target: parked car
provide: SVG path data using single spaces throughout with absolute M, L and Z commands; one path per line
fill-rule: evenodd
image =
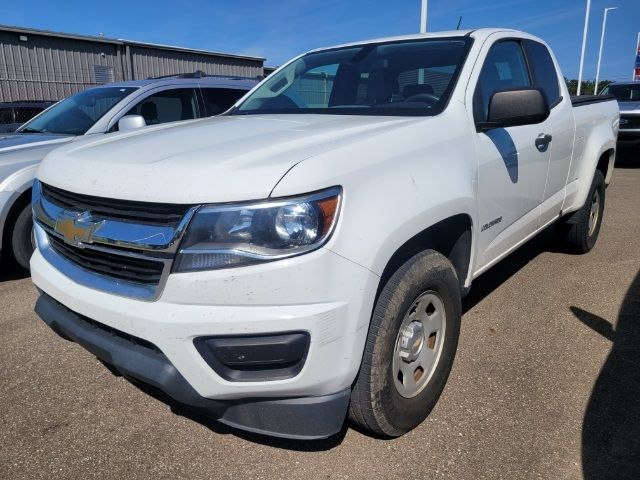
M 620 82 L 607 85 L 602 91 L 600 95 L 613 95 L 617 100 L 619 104 L 620 114 L 620 129 L 618 135 L 618 145 L 621 147 L 640 147 L 640 82 Z
M 122 128 L 131 128 L 200 118 L 219 114 L 225 111 L 258 82 L 254 79 L 192 75 L 182 75 L 171 77 L 114 83 L 86 90 L 57 103 L 22 126 L 16 133 L 0 136 L 0 253 L 8 250 L 12 258 L 23 268 L 28 268 L 29 258 L 33 250 L 31 238 L 31 186 L 35 172 L 41 160 L 48 152 L 61 145 L 78 139 L 115 132 Z
M 56 333 L 78 343 L 127 376 L 156 387 L 178 401 L 202 409 L 227 424 L 254 432 L 300 439 L 325 437 L 339 432 L 348 410 L 351 421 L 378 435 L 399 436 L 421 423 L 435 404 L 451 371 L 460 331 L 461 303 L 473 280 L 547 226 L 557 222 L 559 236 L 579 252 L 589 252 L 597 241 L 604 211 L 605 191 L 613 170 L 618 122 L 617 102 L 605 97 L 570 98 L 562 75 L 546 44 L 536 37 L 513 30 L 483 29 L 394 37 L 311 51 L 281 67 L 223 116 L 85 141 L 53 150 L 39 167 L 33 193 L 37 249 L 31 260 L 33 281 L 41 293 L 35 311 Z
M 19 101 L 17 102 L 8 102 L 0 103 L 0 133 L 14 132 L 19 127 L 50 106 L 56 102 L 48 101 Z

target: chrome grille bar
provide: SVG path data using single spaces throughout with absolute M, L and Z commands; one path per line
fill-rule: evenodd
M 152 213 L 153 221 L 147 221 L 150 217 L 144 211 L 144 204 L 136 202 L 133 212 L 127 202 L 73 194 L 45 185 L 36 180 L 34 184 L 32 202 L 36 239 L 40 251 L 47 261 L 66 276 L 78 283 L 87 287 L 123 296 L 150 301 L 157 299 L 165 285 L 178 247 L 187 226 L 198 206 L 172 206 L 164 204 L 149 204 L 149 209 Z M 163 210 L 168 212 L 167 221 L 162 224 L 160 215 Z M 182 218 L 176 218 L 174 211 L 184 211 Z M 142 224 L 132 221 L 134 216 L 141 219 Z M 74 199 L 79 197 L 81 201 L 74 205 Z M 124 208 L 121 213 L 114 205 Z M 103 200 L 108 207 L 100 206 Z M 60 222 L 65 222 L 63 229 Z

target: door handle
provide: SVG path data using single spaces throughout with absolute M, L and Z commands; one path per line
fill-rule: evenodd
M 549 144 L 552 140 L 552 135 L 548 134 L 540 133 L 542 134 L 539 134 L 535 141 L 535 145 L 538 150 L 542 152 L 546 151 L 547 148 Z

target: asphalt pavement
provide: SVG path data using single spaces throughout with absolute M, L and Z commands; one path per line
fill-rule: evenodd
M 587 255 L 572 255 L 557 247 L 550 231 L 543 233 L 476 281 L 465 302 L 461 336 L 454 369 L 438 404 L 424 424 L 397 440 L 372 438 L 348 425 L 335 438 L 311 443 L 278 440 L 232 430 L 155 396 L 112 373 L 85 350 L 56 336 L 32 311 L 37 293 L 28 278 L 2 264 L 0 272 L 0 479 L 96 478 L 325 479 L 361 478 L 372 479 L 563 479 L 640 478 L 640 162 L 631 156 L 615 172 L 607 193 L 604 223 L 597 246 Z

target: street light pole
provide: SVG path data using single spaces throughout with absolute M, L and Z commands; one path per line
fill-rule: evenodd
M 595 84 L 594 91 L 594 95 L 597 95 L 598 89 L 598 85 L 602 54 L 606 25 L 608 11 L 617 9 L 617 7 L 610 7 L 604 9 L 604 14 L 602 30 L 600 44 L 597 66 Z
M 584 58 L 585 52 L 588 27 L 591 0 L 587 0 L 587 4 L 586 11 L 583 34 L 580 62 L 579 71 L 577 90 L 577 95 L 580 95 L 581 91 L 582 78 L 583 72 Z
M 421 15 L 420 29 L 420 33 L 426 33 L 427 17 L 427 8 L 428 0 L 422 0 Z

